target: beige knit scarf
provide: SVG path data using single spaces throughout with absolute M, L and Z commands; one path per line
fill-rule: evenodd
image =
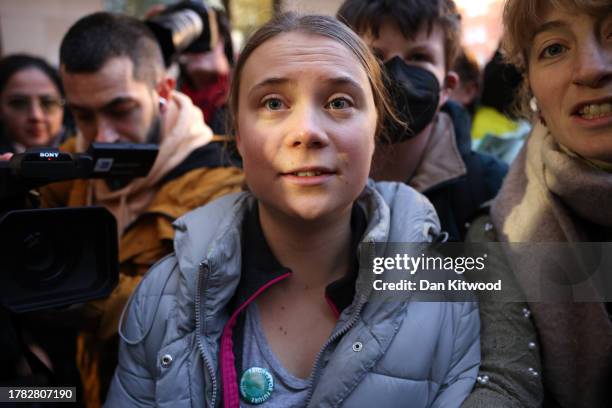
M 572 242 L 589 241 L 589 232 L 592 227 L 587 226 L 585 220 L 595 226 L 612 227 L 612 174 L 596 168 L 583 160 L 569 155 L 556 143 L 546 127 L 538 124 L 512 167 L 502 188 L 492 207 L 491 214 L 499 239 L 503 242 Z M 612 402 L 612 326 L 603 303 L 530 303 L 542 347 L 543 381 L 548 391 L 562 407 L 603 407 Z M 546 266 L 542 259 L 513 257 L 510 261 L 513 271 L 522 283 L 531 281 L 534 275 L 544 273 Z

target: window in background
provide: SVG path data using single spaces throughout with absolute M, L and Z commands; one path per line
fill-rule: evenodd
M 490 60 L 498 46 L 502 33 L 502 18 L 503 0 L 455 0 L 462 17 L 463 31 L 463 45 L 470 53 L 474 55 L 482 67 Z

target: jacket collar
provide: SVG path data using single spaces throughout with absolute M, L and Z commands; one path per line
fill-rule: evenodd
M 467 174 L 467 170 L 462 158 L 451 117 L 444 112 L 440 112 L 437 116 L 433 125 L 429 139 L 420 163 L 413 176 L 408 182 L 410 186 L 421 192 L 425 192 L 450 181 L 454 180 Z
M 178 308 L 185 313 L 194 310 L 197 289 L 195 283 L 202 274 L 202 289 L 207 295 L 201 299 L 204 320 L 216 324 L 205 328 L 211 334 L 220 333 L 223 323 L 219 317 L 227 315 L 227 307 L 239 284 L 242 267 L 242 228 L 247 212 L 256 205 L 256 199 L 249 193 L 243 192 L 225 196 L 193 211 L 178 219 L 174 224 L 177 230 L 174 244 L 180 270 L 179 301 Z M 427 199 L 403 183 L 374 183 L 370 181 L 356 202 L 365 213 L 366 225 L 361 243 L 376 242 L 424 242 L 429 233 L 434 234 L 440 229 L 433 208 Z M 360 265 L 355 287 L 354 305 L 365 303 L 370 297 L 373 281 L 376 276 L 368 269 L 368 265 Z M 364 247 L 360 246 L 357 252 L 360 257 Z M 212 220 L 219 220 L 214 225 Z
M 280 263 L 274 255 L 265 237 L 261 227 L 259 216 L 258 206 L 254 205 L 253 207 L 248 209 L 244 220 L 241 243 L 242 247 L 242 272 L 232 307 L 234 309 L 238 306 L 243 304 L 261 288 L 269 282 L 291 271 Z
M 291 271 L 280 263 L 274 255 L 265 237 L 260 225 L 258 205 L 248 210 L 243 227 L 242 243 L 248 242 L 250 244 L 242 246 L 242 273 L 239 285 L 235 294 L 232 309 L 237 305 L 241 305 L 257 291 L 267 283 Z M 351 247 L 348 273 L 343 277 L 329 284 L 326 289 L 326 297 L 332 301 L 336 309 L 340 312 L 351 304 L 355 293 L 355 284 L 358 274 L 359 263 L 356 255 L 358 246 L 365 231 L 367 221 L 364 212 L 358 205 L 354 205 L 351 216 Z
M 178 283 L 175 308 L 178 334 L 187 334 L 197 328 L 196 339 L 208 367 L 217 367 L 217 354 L 222 331 L 229 318 L 228 305 L 235 293 L 240 280 L 241 262 L 241 231 L 248 210 L 253 209 L 257 201 L 248 193 L 244 192 L 225 196 L 178 219 L 174 224 L 177 229 L 175 240 L 176 258 L 178 262 Z M 428 232 L 435 234 L 439 231 L 439 224 L 433 208 L 426 198 L 402 183 L 377 183 L 369 182 L 357 202 L 365 214 L 367 224 L 362 242 L 422 242 L 427 240 Z M 351 375 L 351 382 L 362 374 L 380 358 L 394 336 L 406 306 L 406 302 L 369 302 L 374 278 L 379 278 L 365 265 L 360 264 L 353 302 L 341 315 L 332 337 L 336 339 L 357 325 L 367 328 L 358 332 L 364 336 L 360 340 L 374 345 L 369 352 L 351 360 L 351 364 L 342 366 L 343 372 Z M 322 369 L 318 367 L 312 385 L 318 390 L 312 396 L 310 406 L 319 406 L 318 401 L 338 399 L 338 389 L 346 390 L 346 375 L 332 375 L 333 380 L 344 385 L 331 390 L 316 384 L 330 384 L 329 378 L 321 379 Z M 358 247 L 358 257 L 362 251 L 368 245 Z M 197 382 L 191 386 L 201 390 L 201 384 Z M 192 366 L 198 371 L 203 368 L 196 363 Z M 368 324 L 373 318 L 378 324 Z M 199 375 L 195 371 L 193 379 Z

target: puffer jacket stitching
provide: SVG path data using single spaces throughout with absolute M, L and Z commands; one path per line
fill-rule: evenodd
M 216 240 L 213 240 L 212 244 L 207 246 L 209 250 L 207 252 L 208 258 L 212 265 L 220 261 L 220 260 L 216 255 L 220 254 L 213 252 L 213 247 L 217 246 L 223 241 L 219 239 L 220 234 L 224 237 L 228 235 L 235 225 L 235 223 L 231 223 L 231 219 L 228 223 L 227 219 L 232 217 L 236 215 L 235 213 L 225 211 L 226 216 L 225 219 L 226 222 L 222 222 L 224 225 L 224 231 L 222 231 L 222 234 L 215 233 L 216 237 Z M 418 208 L 421 206 L 415 205 L 418 209 L 417 214 L 413 212 L 410 216 L 410 223 L 416 223 L 425 224 L 434 222 L 435 218 L 427 209 L 423 208 Z M 244 203 L 243 197 L 235 197 L 231 200 L 233 200 L 232 207 L 237 206 L 241 203 Z M 384 226 L 374 224 L 374 227 L 370 229 L 370 235 L 376 235 L 374 231 L 382 229 L 385 230 Z M 375 216 L 377 220 L 380 220 L 381 212 L 375 209 L 377 211 L 367 211 L 368 214 Z M 166 273 L 174 274 L 172 273 L 184 274 L 179 265 L 179 268 L 172 271 L 167 271 Z M 413 204 L 418 203 L 420 201 L 418 196 L 407 197 L 412 200 Z M 423 378 L 419 381 L 422 382 L 428 383 L 431 385 L 433 378 Z M 368 370 L 370 370 L 377 364 L 374 362 L 370 362 L 368 365 Z M 140 299 L 144 301 L 144 298 L 148 297 L 149 294 L 141 293 Z M 393 325 L 393 330 L 397 331 L 401 324 L 402 323 Z M 365 204 L 371 204 L 374 208 L 375 204 L 371 202 L 376 200 L 368 201 L 366 200 Z M 140 310 L 145 310 L 150 313 L 155 314 L 155 312 L 145 308 Z M 369 193 L 372 194 L 379 199 L 382 198 L 374 192 Z M 368 371 L 363 374 L 367 376 L 367 373 L 373 371 Z M 185 282 L 181 280 L 181 284 L 185 284 Z M 210 341 L 214 341 L 214 339 L 207 339 Z M 191 379 L 189 389 L 191 390 Z M 137 329 L 136 332 L 143 332 Z M 179 295 L 178 290 L 175 295 Z M 178 306 L 175 302 L 174 307 Z M 150 356 L 152 353 L 146 353 Z M 393 343 L 392 339 L 389 344 Z M 231 209 L 235 211 L 235 207 Z M 424 238 L 421 235 L 420 239 Z M 369 225 L 372 225 L 371 221 Z M 183 277 L 180 279 L 184 279 L 184 275 Z M 379 339 L 375 340 L 379 342 Z M 353 378 L 353 384 L 355 382 Z M 341 398 L 335 398 L 339 400 Z M 328 398 L 328 404 L 330 401 Z M 415 233 L 414 229 L 412 232 Z M 149 289 L 148 287 L 144 290 Z M 220 227 L 217 231 L 221 229 Z M 224 251 L 219 251 L 222 253 Z M 377 313 L 375 311 L 374 315 Z M 369 332 L 371 330 L 368 328 Z M 178 337 L 183 337 L 182 335 Z M 359 382 L 357 380 L 357 385 Z M 432 387 L 430 386 L 428 389 Z M 376 338 L 376 336 L 373 337 Z
M 372 359 L 366 366 L 366 370 L 364 370 L 359 377 L 356 377 L 351 387 L 347 387 L 346 392 L 339 395 L 335 402 L 338 407 L 345 400 L 347 396 L 351 394 L 354 389 L 361 383 L 364 377 L 371 373 L 373 369 L 376 365 L 379 362 L 380 358 L 376 359 Z M 371 334 L 373 339 L 379 343 L 379 346 L 381 346 L 379 339 L 372 333 L 368 325 L 364 323 L 364 327 L 368 329 Z M 396 336 L 399 329 L 399 325 L 396 325 L 392 336 L 389 336 L 392 338 Z M 380 357 L 386 352 L 386 348 L 381 354 Z M 387 342 L 387 348 L 389 344 L 390 346 L 391 341 Z

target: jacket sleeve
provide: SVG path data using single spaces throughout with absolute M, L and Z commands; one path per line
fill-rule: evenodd
M 142 407 L 155 406 L 156 356 L 153 356 L 155 348 L 151 344 L 159 341 L 160 332 L 152 329 L 154 322 L 165 322 L 163 307 L 160 301 L 171 273 L 171 266 L 174 261 L 172 256 L 168 256 L 157 263 L 143 279 L 127 304 L 122 321 L 119 328 L 120 339 L 118 364 L 105 403 L 105 407 Z
M 471 391 L 475 382 L 478 371 L 480 360 L 480 326 L 478 310 L 476 303 L 472 302 L 457 304 L 453 304 L 453 307 L 461 308 L 460 314 L 457 315 L 457 324 L 455 332 L 452 356 L 450 367 L 437 395 L 431 406 L 433 408 L 459 407 Z
M 107 407 L 151 407 L 155 406 L 155 381 L 154 376 L 149 369 L 146 363 L 146 354 L 144 341 L 134 345 L 127 344 L 122 338 L 119 348 L 119 360 L 104 406 Z M 144 330 L 138 326 L 137 317 L 142 311 L 139 306 L 139 302 L 135 298 L 128 307 L 128 311 L 126 313 L 128 321 L 127 326 L 131 326 L 132 330 L 140 333 Z
M 508 164 L 490 155 L 482 153 L 478 153 L 478 157 L 481 163 L 485 192 L 485 199 L 488 201 L 495 197 L 501 188 L 502 185 L 509 168 Z
M 500 302 L 493 299 L 494 294 L 484 291 L 479 293 L 479 305 L 481 320 L 482 359 L 479 376 L 485 380 L 479 382 L 463 405 L 464 408 L 478 408 L 499 407 L 504 408 L 537 407 L 542 406 L 544 394 L 541 378 L 541 365 L 537 335 L 527 304 L 519 302 Z M 505 255 L 489 251 L 489 265 L 488 272 L 500 275 L 489 278 L 493 281 L 503 279 L 505 294 L 521 290 L 506 262 L 498 257 Z M 473 242 L 496 242 L 495 233 L 485 225 L 491 222 L 490 217 L 484 216 L 474 221 L 466 239 Z

